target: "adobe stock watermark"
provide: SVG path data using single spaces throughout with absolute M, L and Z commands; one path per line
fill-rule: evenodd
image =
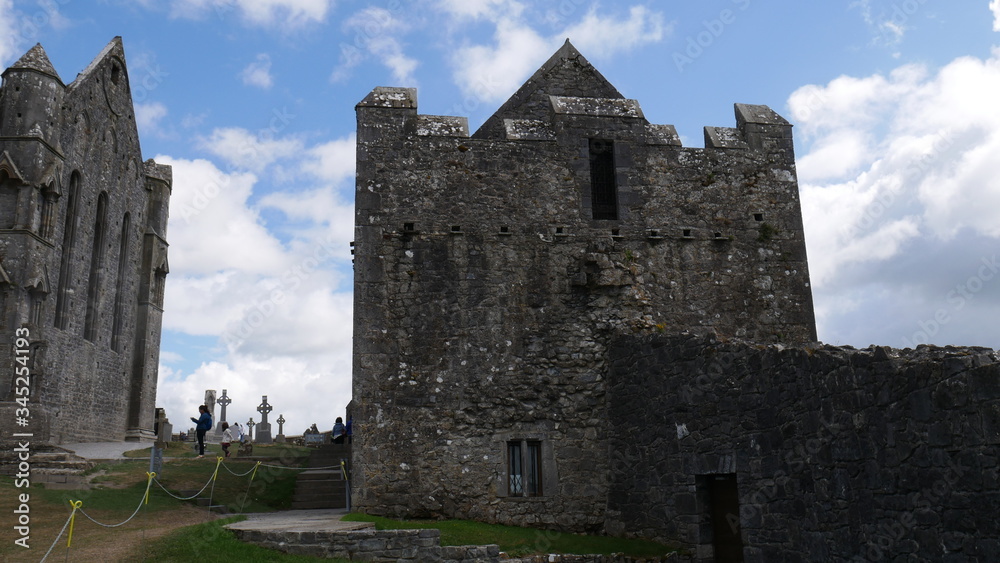
M 721 37 L 727 28 L 738 20 L 739 13 L 748 9 L 751 4 L 751 0 L 730 0 L 736 9 L 726 8 L 720 11 L 717 17 L 709 20 L 703 20 L 702 25 L 704 29 L 695 35 L 687 36 L 683 52 L 677 51 L 673 52 L 672 59 L 678 71 L 682 72 L 697 59 Z
M 941 329 L 951 321 L 951 313 L 962 309 L 972 301 L 978 293 L 982 291 L 1000 272 L 1000 261 L 995 253 L 990 257 L 982 257 L 976 269 L 976 273 L 957 285 L 945 295 L 945 300 L 950 308 L 943 307 L 936 310 L 932 318 L 918 321 L 919 330 L 915 331 L 909 338 L 903 337 L 903 348 L 914 348 L 920 344 L 929 344 L 931 339 L 939 333 Z

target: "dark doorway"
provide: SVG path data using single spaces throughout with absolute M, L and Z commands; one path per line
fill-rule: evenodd
M 739 502 L 736 475 L 732 474 L 709 475 L 707 481 L 715 561 L 719 563 L 734 563 L 743 562 L 743 548 L 739 518 Z

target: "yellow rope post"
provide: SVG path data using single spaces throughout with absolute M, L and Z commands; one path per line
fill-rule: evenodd
M 67 542 L 67 548 L 69 548 L 71 544 L 72 537 L 75 520 L 75 513 L 78 509 L 82 507 L 83 501 L 77 500 L 79 501 L 69 501 L 72 508 L 73 509 L 70 517 L 70 521 L 68 537 Z
M 347 480 L 346 465 L 344 460 L 341 460 L 340 464 L 341 464 L 342 473 L 345 480 L 346 481 Z
M 219 468 L 224 458 L 222 457 L 217 457 L 217 464 L 215 470 L 213 474 L 212 479 L 214 482 L 217 478 Z
M 250 482 L 252 483 L 253 480 L 256 474 L 258 468 L 261 464 L 261 461 L 257 461 L 255 465 L 251 477 Z
M 151 485 L 152 481 L 156 476 L 156 472 L 147 472 L 147 486 L 144 497 L 144 504 L 148 505 L 149 492 Z

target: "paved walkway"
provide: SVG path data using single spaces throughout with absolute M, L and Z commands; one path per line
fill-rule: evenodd
M 342 509 L 316 509 L 314 510 L 294 510 L 270 513 L 256 513 L 244 514 L 248 518 L 243 521 L 226 525 L 227 529 L 242 530 L 256 530 L 272 532 L 320 532 L 357 530 L 375 527 L 373 523 L 365 522 L 346 522 L 339 520 L 349 511 Z
M 89 442 L 87 443 L 61 444 L 59 447 L 70 451 L 76 455 L 91 460 L 120 459 L 125 459 L 124 453 L 128 451 L 152 447 L 152 443 L 148 442 Z

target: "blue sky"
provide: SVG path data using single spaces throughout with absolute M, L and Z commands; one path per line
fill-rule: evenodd
M 287 421 L 286 433 L 297 433 L 313 422 L 328 428 L 350 399 L 351 283 L 349 244 L 353 232 L 354 105 L 376 86 L 416 86 L 420 113 L 468 116 L 474 130 L 567 38 L 626 96 L 638 100 L 650 122 L 675 124 L 686 145 L 702 147 L 702 126 L 734 126 L 733 103 L 768 104 L 795 124 L 798 170 L 820 339 L 831 344 L 909 346 L 922 342 L 1000 347 L 1000 275 L 997 257 L 1000 244 L 1000 0 L 870 0 L 815 2 L 784 0 L 645 1 L 389 0 L 368 3 L 342 0 L 164 0 L 160 1 L 0 0 L 0 66 L 6 67 L 39 41 L 67 84 L 115 35 L 123 36 L 144 157 L 173 165 L 174 182 L 168 238 L 171 245 L 158 400 L 176 424 L 193 414 L 206 388 L 230 391 L 230 420 L 260 419 L 254 409 L 264 394 Z

